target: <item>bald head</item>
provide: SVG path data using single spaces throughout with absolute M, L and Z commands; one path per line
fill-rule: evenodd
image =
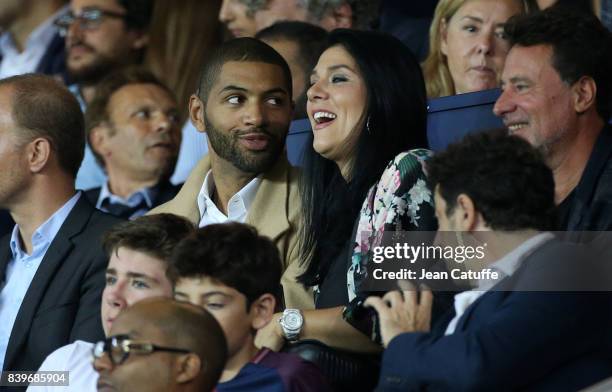
M 202 308 L 186 303 L 179 302 L 165 298 L 151 298 L 136 303 L 122 312 L 113 325 L 110 335 L 127 334 L 135 341 L 150 342 L 159 346 L 176 348 L 190 351 L 199 358 L 199 373 L 189 381 L 196 390 L 212 390 L 217 382 L 225 365 L 227 352 L 226 341 L 222 330 L 215 318 Z M 172 375 L 179 382 L 186 378 L 179 375 Z M 151 380 L 155 380 L 156 374 L 150 374 Z

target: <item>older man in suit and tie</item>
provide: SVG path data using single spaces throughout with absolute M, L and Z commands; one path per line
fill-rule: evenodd
M 100 243 L 100 235 L 119 220 L 94 209 L 81 193 L 75 191 L 74 180 L 83 155 L 84 145 L 83 117 L 76 99 L 61 84 L 46 76 L 28 74 L 0 80 L 0 207 L 8 210 L 16 223 L 12 233 L 0 239 L 0 368 L 5 371 L 18 370 L 36 370 L 48 354 L 57 348 L 77 339 L 94 341 L 103 337 L 100 316 L 100 299 L 104 284 L 104 272 L 107 260 Z

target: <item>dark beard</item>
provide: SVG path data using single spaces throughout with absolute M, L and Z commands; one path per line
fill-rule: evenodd
M 263 151 L 243 151 L 239 148 L 237 138 L 232 134 L 228 134 L 218 130 L 209 120 L 205 114 L 204 120 L 206 131 L 211 147 L 218 156 L 227 161 L 232 163 L 238 169 L 246 173 L 259 174 L 268 171 L 277 161 L 284 152 L 284 147 L 286 134 L 281 138 L 267 131 L 265 128 L 257 130 L 265 134 L 269 137 L 268 148 Z
M 105 57 L 100 57 L 91 64 L 76 70 L 70 68 L 67 64 L 67 70 L 70 82 L 73 83 L 85 85 L 93 85 L 97 84 L 105 77 L 115 70 L 120 68 L 124 65 L 122 62 L 113 60 Z

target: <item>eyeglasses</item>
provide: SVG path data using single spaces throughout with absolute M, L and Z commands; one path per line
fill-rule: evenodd
M 145 342 L 133 342 L 128 335 L 116 335 L 108 338 L 95 344 L 93 351 L 93 360 L 102 358 L 106 352 L 108 355 L 113 365 L 120 365 L 127 360 L 130 354 L 147 355 L 157 351 L 180 353 L 187 354 L 192 352 L 185 349 L 158 346 L 154 344 Z
M 84 10 L 78 15 L 76 15 L 71 12 L 64 15 L 55 20 L 54 24 L 59 28 L 59 32 L 61 36 L 65 36 L 69 28 L 75 21 L 79 21 L 80 28 L 87 30 L 97 29 L 105 17 L 118 18 L 125 20 L 126 16 L 125 14 L 94 8 Z

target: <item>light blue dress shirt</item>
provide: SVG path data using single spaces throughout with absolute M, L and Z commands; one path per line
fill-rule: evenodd
M 7 263 L 5 283 L 0 292 L 0 369 L 3 369 L 5 357 L 12 329 L 25 296 L 39 266 L 53 240 L 59 231 L 65 220 L 81 196 L 79 191 L 69 200 L 32 234 L 32 253 L 28 255 L 22 248 L 19 237 L 19 227 L 15 224 L 10 241 L 10 249 L 12 253 L 12 259 Z
M 96 160 L 91 149 L 88 144 L 86 144 L 84 157 L 76 177 L 75 185 L 77 189 L 86 190 L 99 187 L 106 182 L 107 178 L 103 170 Z
M 174 172 L 170 180 L 175 185 L 184 183 L 193 168 L 202 157 L 208 153 L 208 146 L 206 134 L 200 132 L 192 125 L 191 121 L 187 120 L 182 129 L 182 140 L 176 165 Z M 87 190 L 103 186 L 107 181 L 107 177 L 102 167 L 97 161 L 88 143 L 86 143 L 85 151 L 83 160 L 76 177 L 76 189 Z M 85 113 L 87 106 L 82 96 L 78 85 L 74 84 L 68 87 L 80 104 L 82 112 Z
M 87 141 L 86 141 L 84 157 L 76 177 L 75 184 L 77 189 L 85 190 L 100 187 L 106 182 L 107 178 L 103 168 L 98 163 Z M 83 113 L 85 113 L 87 106 L 81 94 L 79 86 L 77 84 L 73 84 L 68 87 L 69 91 L 75 96 L 80 106 Z

